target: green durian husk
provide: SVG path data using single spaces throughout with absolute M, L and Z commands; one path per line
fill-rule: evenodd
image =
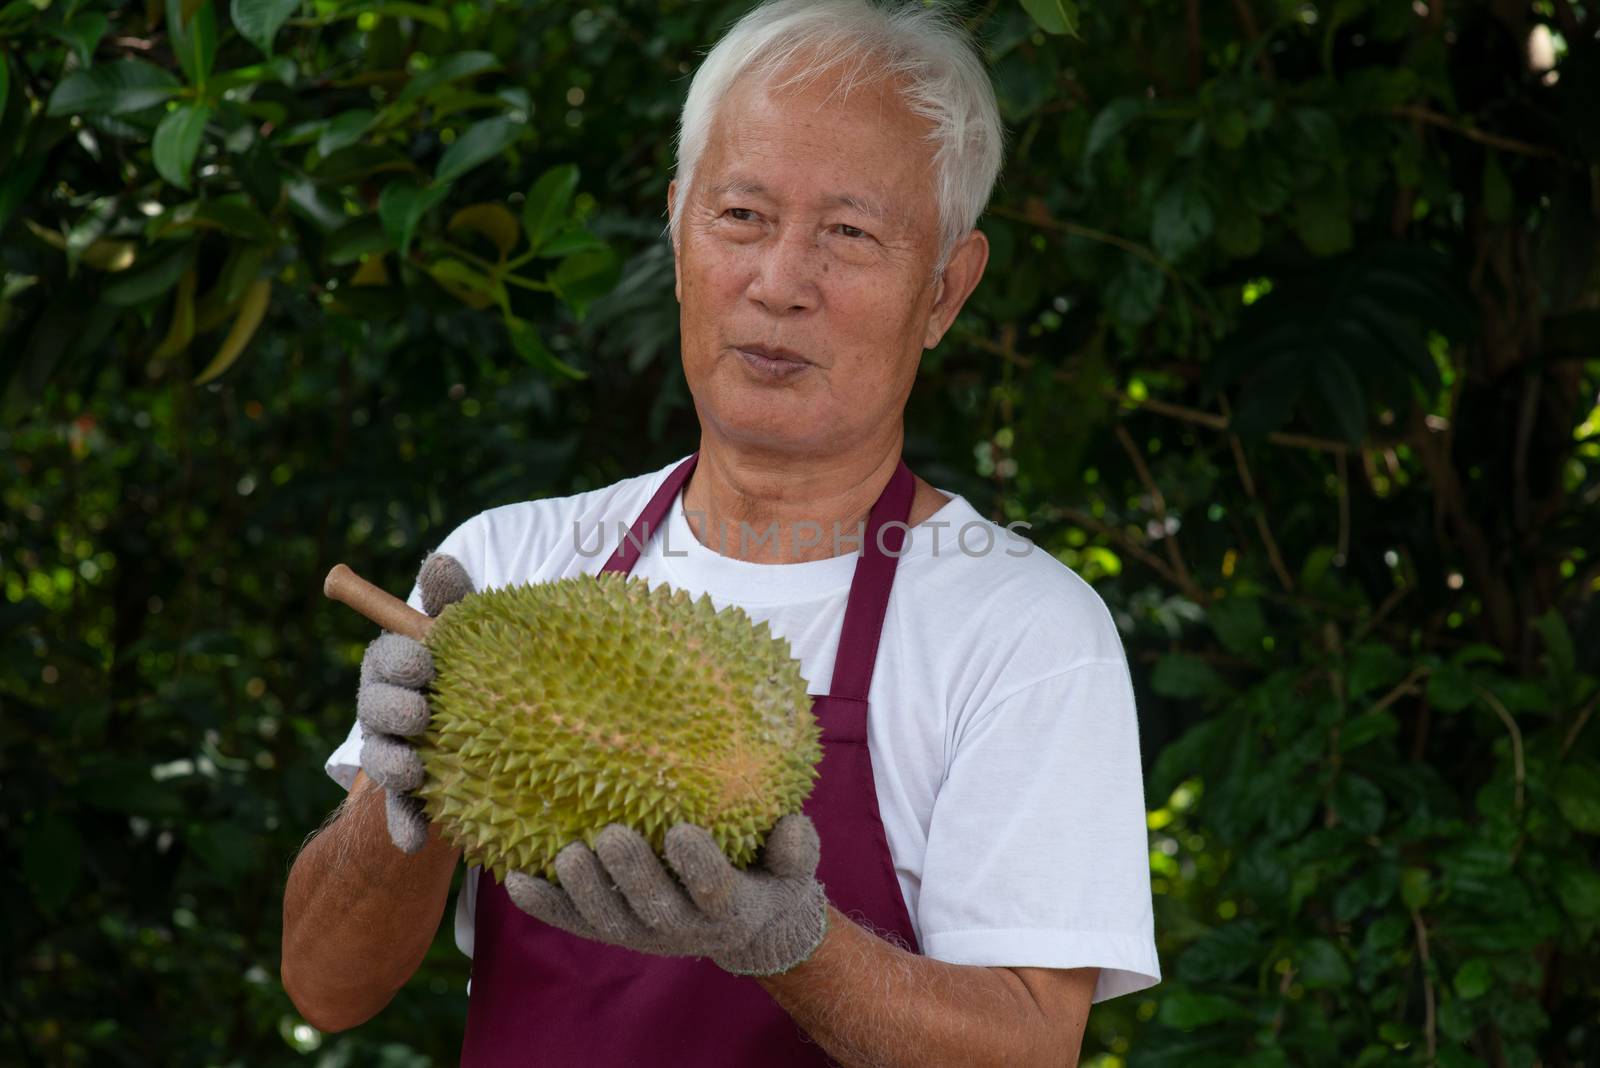
M 665 832 L 680 821 L 704 826 L 736 866 L 748 866 L 780 816 L 799 811 L 816 778 L 822 745 L 804 679 L 787 643 L 734 607 L 717 612 L 709 600 L 613 573 L 477 592 L 443 610 L 426 639 L 436 667 L 429 728 L 419 749 L 427 777 L 418 791 L 427 815 L 469 860 L 502 880 L 513 869 L 554 877 L 554 856 L 574 840 L 591 844 L 606 825 L 618 822 L 643 834 L 660 853 Z

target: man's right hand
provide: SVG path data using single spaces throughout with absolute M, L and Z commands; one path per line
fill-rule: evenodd
M 405 636 L 385 631 L 367 647 L 362 662 L 356 709 L 364 740 L 359 761 L 368 778 L 384 788 L 387 825 L 392 842 L 407 855 L 419 852 L 428 840 L 428 823 L 420 800 L 412 794 L 423 782 L 424 770 L 415 746 L 428 727 L 429 712 L 425 690 L 434 678 L 433 660 L 425 645 Z M 429 616 L 438 616 L 444 608 L 474 591 L 472 581 L 460 563 L 452 556 L 433 552 L 423 562 L 417 579 L 424 610 Z

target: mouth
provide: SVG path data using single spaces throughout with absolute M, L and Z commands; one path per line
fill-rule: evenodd
M 756 344 L 739 344 L 732 347 L 746 365 L 762 377 L 777 379 L 792 377 L 813 366 L 811 362 L 792 350 L 781 347 Z

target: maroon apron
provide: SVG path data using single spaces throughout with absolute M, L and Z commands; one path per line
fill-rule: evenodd
M 650 956 L 576 937 L 522 913 L 486 872 L 479 873 L 471 988 L 462 1062 L 466 1068 L 707 1066 L 759 1065 L 774 1068 L 816 1068 L 832 1062 L 753 978 L 731 975 L 706 959 Z M 916 942 L 880 819 L 867 740 L 868 689 L 914 491 L 914 478 L 902 460 L 873 509 L 850 587 L 831 689 L 811 706 L 823 730 L 820 775 L 804 808 L 822 841 L 819 877 L 834 907 L 915 951 Z M 692 455 L 670 474 L 602 570 L 630 573 L 650 536 L 662 525 L 698 458 Z

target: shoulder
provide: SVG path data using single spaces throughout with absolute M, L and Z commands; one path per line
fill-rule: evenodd
M 1068 566 L 1026 537 L 1026 523 L 1002 526 L 980 515 L 965 499 L 955 495 L 943 509 L 910 532 L 911 546 L 902 564 L 917 601 L 945 605 L 940 614 L 975 633 L 984 647 L 1008 646 L 1031 650 L 1041 669 L 1063 670 L 1077 663 L 1123 660 L 1122 646 L 1113 618 L 1100 595 Z
M 522 581 L 533 581 L 568 574 L 574 564 L 596 556 L 602 543 L 608 547 L 617 541 L 616 525 L 630 523 L 675 465 L 615 482 L 610 485 L 570 495 L 520 501 L 487 509 L 459 524 L 436 548 L 459 558 L 480 589 Z

